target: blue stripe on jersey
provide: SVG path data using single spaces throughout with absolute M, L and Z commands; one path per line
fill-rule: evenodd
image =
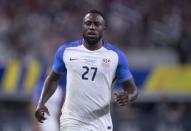
M 58 49 L 55 55 L 53 67 L 52 68 L 54 72 L 60 74 L 60 73 L 64 73 L 66 70 L 66 69 L 63 59 L 63 55 L 66 48 L 71 47 L 75 47 L 80 45 L 81 44 L 80 40 L 78 41 L 67 43 L 66 43 L 58 48 Z
M 119 59 L 118 61 L 118 65 L 116 71 L 116 76 L 118 81 L 120 82 L 131 79 L 132 77 L 132 75 L 128 66 L 128 60 L 125 54 L 120 50 L 116 47 L 112 45 L 107 42 L 105 42 L 104 45 L 105 48 L 109 50 L 111 50 L 117 53 Z

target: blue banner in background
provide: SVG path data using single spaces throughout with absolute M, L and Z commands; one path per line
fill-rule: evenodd
M 141 69 L 143 70 L 137 69 L 138 70 L 134 69 L 132 70 L 132 74 L 134 78 L 136 84 L 139 89 L 142 89 L 146 80 L 147 79 L 149 75 L 152 70 L 153 69 Z

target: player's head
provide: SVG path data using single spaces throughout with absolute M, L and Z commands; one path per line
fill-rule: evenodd
M 85 39 L 88 43 L 89 44 L 95 44 L 100 41 L 100 40 L 102 37 L 106 27 L 106 25 L 105 21 L 104 16 L 100 11 L 96 10 L 89 10 L 91 11 L 87 12 L 83 19 L 82 29 L 83 33 L 84 40 Z

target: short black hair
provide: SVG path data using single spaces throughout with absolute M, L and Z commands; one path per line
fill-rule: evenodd
M 103 17 L 104 21 L 105 20 L 105 16 L 104 15 L 101 11 L 95 9 L 91 9 L 91 10 L 86 13 L 86 14 L 91 13 L 93 13 L 98 14 Z

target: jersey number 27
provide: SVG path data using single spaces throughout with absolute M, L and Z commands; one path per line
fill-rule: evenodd
M 86 71 L 82 74 L 82 79 L 84 80 L 88 80 L 89 78 L 88 79 L 87 74 L 91 71 L 89 70 L 93 71 L 93 74 L 91 80 L 94 81 L 97 71 L 97 67 L 92 67 L 85 66 L 81 67 Z

